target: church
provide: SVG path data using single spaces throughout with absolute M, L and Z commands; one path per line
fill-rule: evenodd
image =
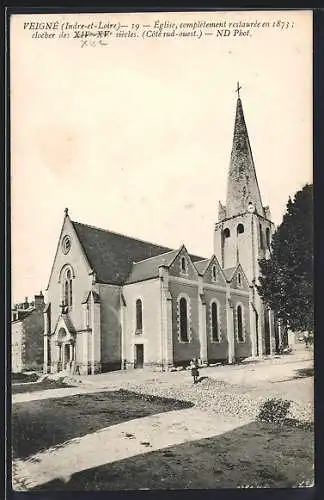
M 177 249 L 168 248 L 72 220 L 66 208 L 60 236 L 46 291 L 46 303 L 44 311 L 44 373 L 66 371 L 82 374 L 92 374 L 113 370 L 140 368 L 147 366 L 167 370 L 174 366 L 184 366 L 195 356 L 205 363 L 225 362 L 230 363 L 252 356 L 272 354 L 276 340 L 276 323 L 273 312 L 263 304 L 256 287 L 258 280 L 258 259 L 269 258 L 271 240 L 274 230 L 269 207 L 263 206 L 238 85 L 233 140 L 228 176 L 226 206 L 219 203 L 218 220 L 214 228 L 214 252 L 209 258 L 192 255 L 184 245 Z

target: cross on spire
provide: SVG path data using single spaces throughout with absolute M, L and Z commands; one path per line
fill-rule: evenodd
M 240 96 L 239 92 L 242 87 L 242 86 L 239 85 L 239 82 L 237 82 L 237 89 L 234 91 L 238 93 L 238 99 Z

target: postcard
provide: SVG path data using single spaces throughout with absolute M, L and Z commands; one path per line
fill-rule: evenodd
M 12 387 L 12 486 L 15 491 L 87 491 L 313 487 L 314 473 L 312 210 L 312 116 L 312 10 L 254 11 L 11 14 L 10 19 L 10 90 L 12 318 L 10 327 Z

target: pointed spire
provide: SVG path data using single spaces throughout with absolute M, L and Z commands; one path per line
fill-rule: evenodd
M 258 185 L 254 163 L 246 125 L 243 110 L 241 99 L 239 93 L 241 88 L 238 82 L 236 91 L 238 95 L 237 100 L 236 112 L 231 157 L 227 185 L 226 218 L 232 217 L 247 212 L 249 203 L 253 205 L 255 209 L 254 211 L 260 215 L 264 216 L 264 212 L 260 192 Z

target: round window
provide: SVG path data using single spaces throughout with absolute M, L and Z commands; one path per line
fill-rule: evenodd
M 64 254 L 67 254 L 69 251 L 71 247 L 71 239 L 68 235 L 64 237 L 62 241 L 62 250 Z

